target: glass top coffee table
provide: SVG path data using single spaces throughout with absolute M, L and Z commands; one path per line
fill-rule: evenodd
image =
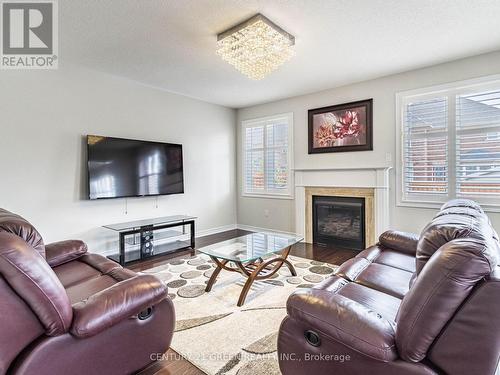
M 200 252 L 208 255 L 217 266 L 207 283 L 206 292 L 209 292 L 216 280 L 218 275 L 222 269 L 233 272 L 238 272 L 247 278 L 246 282 L 243 288 L 238 301 L 237 306 L 242 306 L 249 290 L 254 281 L 266 279 L 270 278 L 285 264 L 293 275 L 296 276 L 296 272 L 292 264 L 287 258 L 293 245 L 304 239 L 301 236 L 276 233 L 257 232 L 218 243 L 199 249 Z

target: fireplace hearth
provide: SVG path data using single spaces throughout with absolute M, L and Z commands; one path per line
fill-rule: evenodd
M 312 195 L 313 233 L 313 242 L 318 244 L 344 247 L 361 250 L 365 248 L 365 198 L 338 196 L 318 196 Z

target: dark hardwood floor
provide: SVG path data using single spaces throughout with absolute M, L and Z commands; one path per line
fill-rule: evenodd
M 355 256 L 359 251 L 350 249 L 336 248 L 303 243 L 298 243 L 292 249 L 291 254 L 296 256 L 338 265 Z M 173 350 L 169 349 L 166 354 L 164 359 L 153 364 L 141 371 L 138 375 L 204 375 L 205 373 L 193 365 Z M 139 263 L 130 265 L 127 267 L 135 271 L 140 271 L 162 265 L 176 259 L 185 258 L 198 252 L 190 249 L 173 255 L 167 255 Z M 251 232 L 237 229 L 202 237 L 196 239 L 196 248 L 200 248 L 206 246 L 250 233 Z
M 356 250 L 341 248 L 336 248 L 325 246 L 313 244 L 305 243 L 297 243 L 292 249 L 291 254 L 300 257 L 304 258 L 328 263 L 336 265 L 340 265 L 347 260 L 357 255 L 360 251 Z

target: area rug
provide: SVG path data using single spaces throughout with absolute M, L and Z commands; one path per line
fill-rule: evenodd
M 233 375 L 280 374 L 277 358 L 277 336 L 280 324 L 286 314 L 286 301 L 289 295 L 297 289 L 311 287 L 333 273 L 338 266 L 292 256 L 288 256 L 297 271 L 297 276 L 292 276 L 285 266 L 271 279 L 255 282 L 249 292 L 244 305 L 240 307 L 235 306 L 246 279 L 240 274 L 222 270 L 210 293 L 205 292 L 206 284 L 215 267 L 212 261 L 205 255 L 199 255 L 183 260 L 175 260 L 170 263 L 142 272 L 154 274 L 166 283 L 175 306 L 177 322 L 171 348 L 209 375 Z

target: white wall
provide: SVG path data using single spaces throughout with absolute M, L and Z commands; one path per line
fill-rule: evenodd
M 34 223 L 48 242 L 68 238 L 80 238 L 86 240 L 94 252 L 106 252 L 116 246 L 116 237 L 99 228 L 104 224 L 157 216 L 186 213 L 198 216 L 198 229 L 202 231 L 239 224 L 289 231 L 295 231 L 293 200 L 241 198 L 240 134 L 235 134 L 235 111 L 135 83 L 131 81 L 75 66 L 64 65 L 55 71 L 0 71 L 0 206 L 21 214 Z M 387 166 L 386 153 L 395 154 L 395 92 L 500 73 L 500 52 L 476 57 L 316 93 L 243 109 L 237 111 L 237 129 L 242 120 L 288 112 L 294 112 L 294 157 L 296 168 L 317 168 L 335 166 Z M 159 197 L 157 209 L 154 198 L 128 198 L 128 214 L 125 214 L 125 199 L 90 201 L 85 199 L 85 167 L 84 138 L 85 134 L 94 134 L 183 143 L 184 147 L 185 177 L 185 194 Z M 365 152 L 307 155 L 307 109 L 370 97 L 374 97 L 374 151 Z M 391 186 L 391 225 L 404 230 L 419 231 L 432 216 L 435 210 L 399 207 L 395 206 L 394 179 L 392 175 Z M 490 213 L 495 228 L 500 229 L 500 214 Z M 237 164 L 234 159 L 238 142 Z
M 347 166 L 377 166 L 394 165 L 396 132 L 395 123 L 395 93 L 402 91 L 500 73 L 500 52 L 488 54 L 363 82 L 329 90 L 291 98 L 238 110 L 237 114 L 238 128 L 238 208 L 238 223 L 246 225 L 289 231 L 295 231 L 294 214 L 294 200 L 250 198 L 241 196 L 241 150 L 240 133 L 241 121 L 254 118 L 289 112 L 294 112 L 294 156 L 296 168 L 322 168 Z M 307 155 L 307 111 L 310 109 L 368 98 L 374 98 L 374 151 Z M 395 187 L 394 174 L 392 170 L 391 181 L 391 214 L 390 221 L 392 227 L 404 230 L 418 232 L 432 217 L 436 210 L 429 209 L 398 207 L 395 203 Z M 490 217 L 497 230 L 500 229 L 500 214 L 491 212 Z M 386 159 L 386 154 L 391 154 L 393 159 L 390 163 Z M 325 72 L 325 74 L 342 74 L 342 72 Z
M 106 252 L 116 245 L 117 236 L 99 228 L 103 224 L 174 214 L 188 214 L 198 216 L 197 229 L 202 231 L 236 224 L 235 143 L 235 111 L 227 108 L 144 86 L 131 81 L 78 67 L 66 65 L 55 71 L 0 71 L 0 206 L 24 216 L 36 226 L 47 242 L 71 238 L 85 239 L 93 252 Z M 92 134 L 179 143 L 183 144 L 184 162 L 185 194 L 159 197 L 157 209 L 153 197 L 128 199 L 128 214 L 125 214 L 125 199 L 90 201 L 85 199 L 86 167 L 84 138 L 85 134 Z

